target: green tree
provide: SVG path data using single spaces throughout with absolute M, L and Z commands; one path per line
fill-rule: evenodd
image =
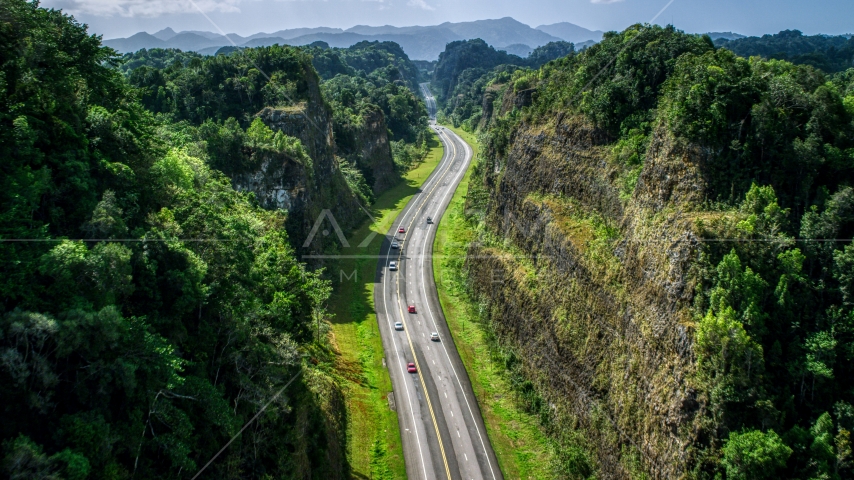
M 144 65 L 132 70 L 140 82 L 153 82 L 138 95 L 116 68 L 116 55 L 69 16 L 23 0 L 0 2 L 0 101 L 7 107 L 0 112 L 0 153 L 10 160 L 0 165 L 0 236 L 33 242 L 0 242 L 0 257 L 5 269 L 0 285 L 0 396 L 6 406 L 6 420 L 0 423 L 3 474 L 12 478 L 180 478 L 214 455 L 297 372 L 308 370 L 296 383 L 256 421 L 252 436 L 241 436 L 210 470 L 215 477 L 270 475 L 280 477 L 346 477 L 345 438 L 341 427 L 340 392 L 325 370 L 329 354 L 311 343 L 315 316 L 329 292 L 329 282 L 297 261 L 285 230 L 285 214 L 261 210 L 250 196 L 233 190 L 231 180 L 210 164 L 244 168 L 255 152 L 248 142 L 310 164 L 301 142 L 257 123 L 248 135 L 239 124 L 264 98 L 292 87 L 301 96 L 300 82 L 314 74 L 306 56 L 291 49 L 275 48 L 245 53 L 282 73 L 269 90 L 245 57 L 174 61 L 161 71 Z M 227 83 L 236 95 L 221 96 L 206 88 Z M 306 348 L 325 364 L 302 363 Z M 142 108 L 140 100 L 163 114 L 156 116 Z
M 724 422 L 726 413 L 733 403 L 744 404 L 756 399 L 761 393 L 757 387 L 760 383 L 764 368 L 763 349 L 747 333 L 732 307 L 728 306 L 717 312 L 710 310 L 698 325 L 696 336 L 697 365 L 704 385 L 708 390 L 710 398 L 710 405 L 717 422 Z
M 733 480 L 764 479 L 779 478 L 778 473 L 785 465 L 792 451 L 772 429 L 766 432 L 756 430 L 731 433 L 723 448 L 724 455 L 722 463 L 726 470 L 727 478 Z

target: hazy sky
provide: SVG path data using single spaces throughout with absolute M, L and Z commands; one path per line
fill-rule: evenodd
M 633 23 L 649 22 L 670 0 L 41 0 L 42 7 L 62 8 L 90 26 L 90 30 L 107 38 L 124 37 L 140 31 L 154 32 L 168 26 L 176 30 L 216 30 L 200 10 L 225 31 L 246 35 L 289 28 L 323 26 L 347 28 L 357 24 L 376 25 L 431 25 L 449 21 L 456 22 L 509 16 L 532 26 L 566 21 L 594 30 L 620 30 Z M 854 0 L 674 0 L 655 23 L 664 24 L 670 23 L 687 32 L 730 31 L 751 35 L 774 33 L 784 29 L 798 29 L 806 33 L 844 34 L 854 32 Z

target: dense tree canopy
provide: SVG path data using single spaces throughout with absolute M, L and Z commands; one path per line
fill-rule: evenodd
M 186 121 L 193 127 L 185 129 L 186 134 L 205 142 L 213 166 L 229 174 L 244 172 L 257 166 L 258 156 L 253 158 L 245 140 L 244 130 L 249 127 L 254 115 L 265 106 L 299 109 L 310 97 L 308 78 L 320 75 L 322 95 L 332 114 L 337 153 L 344 162 L 349 185 L 367 202 L 373 198 L 367 187 L 373 183 L 373 172 L 356 158 L 360 155 L 367 121 L 381 121 L 387 127 L 390 141 L 395 142 L 394 156 L 401 169 L 407 169 L 412 157 L 422 158 L 426 151 L 427 121 L 425 105 L 417 93 L 418 70 L 398 45 L 391 42 L 361 42 L 348 48 L 330 48 L 324 44 L 313 44 L 303 48 L 274 46 L 254 49 L 238 49 L 211 57 L 203 57 L 174 50 L 153 49 L 125 55 L 120 66 L 131 84 L 139 88 L 143 104 L 151 111 L 164 114 L 172 121 Z
M 371 42 L 363 41 L 345 49 L 314 47 L 310 49 L 314 64 L 323 79 L 322 90 L 334 113 L 333 127 L 339 154 L 345 159 L 353 157 L 361 148 L 364 141 L 365 123 L 382 118 L 388 130 L 395 162 L 398 169 L 404 171 L 426 155 L 426 140 L 428 136 L 426 108 L 418 92 L 418 69 L 398 45 L 392 42 Z M 370 180 L 371 172 L 362 171 L 363 175 Z
M 786 30 L 775 34 L 729 40 L 723 38 L 716 40 L 715 44 L 726 48 L 743 57 L 760 56 L 767 59 L 774 59 L 785 60 L 800 65 L 809 65 L 829 73 L 839 72 L 854 67 L 854 40 L 850 36 L 804 35 L 799 30 Z
M 147 66 L 156 69 L 160 69 L 173 68 L 178 69 L 186 67 L 193 61 L 197 59 L 200 60 L 205 57 L 195 52 L 186 52 L 176 49 L 170 49 L 155 48 L 151 49 L 142 49 L 136 52 L 123 54 L 119 64 L 119 70 L 126 74 L 142 66 Z
M 311 52 L 316 69 L 323 79 L 328 80 L 339 74 L 367 76 L 386 82 L 399 82 L 417 93 L 419 73 L 417 68 L 399 45 L 393 42 L 363 41 L 346 48 L 312 48 Z
M 467 130 L 475 129 L 484 114 L 482 102 L 486 89 L 525 77 L 526 73 L 514 74 L 520 70 L 536 69 L 553 60 L 564 57 L 571 56 L 575 53 L 573 44 L 566 42 L 551 42 L 535 49 L 526 59 L 497 50 L 478 39 L 474 40 L 451 42 L 441 55 L 433 74 L 433 85 L 442 106 L 441 117 Z M 526 89 L 530 86 L 523 81 L 516 85 L 517 89 Z
M 254 114 L 266 106 L 281 107 L 296 106 L 309 100 L 309 79 L 317 76 L 308 53 L 300 49 L 275 45 L 271 47 L 243 49 L 228 55 L 194 58 L 185 64 L 180 61 L 173 61 L 165 69 L 157 68 L 158 59 L 151 55 L 143 57 L 147 62 L 129 71 L 129 82 L 140 89 L 142 94 L 142 104 L 152 112 L 168 114 L 173 121 L 185 120 L 198 125 L 208 120 L 223 121 L 233 117 L 244 127 L 249 125 Z
M 437 91 L 440 100 L 450 100 L 458 89 L 461 82 L 465 82 L 466 78 L 471 80 L 474 75 L 479 76 L 501 65 L 511 65 L 521 67 L 538 68 L 549 61 L 570 55 L 574 53 L 574 45 L 564 41 L 552 42 L 537 48 L 526 58 L 521 57 L 496 49 L 480 39 L 453 41 L 447 45 L 445 51 L 441 53 L 433 72 L 432 85 Z
M 736 46 L 762 43 L 757 40 L 727 42 L 727 48 L 716 48 L 707 36 L 689 35 L 669 27 L 635 25 L 620 33 L 607 33 L 600 44 L 543 65 L 539 70 L 486 68 L 479 62 L 455 62 L 458 90 L 451 89 L 449 119 L 466 127 L 481 128 L 489 155 L 502 155 L 519 125 L 548 124 L 555 116 L 584 115 L 610 142 L 615 168 L 635 177 L 625 183 L 625 202 L 630 200 L 653 139 L 704 153 L 703 159 L 693 159 L 703 176 L 705 203 L 681 207 L 703 213 L 697 232 L 706 238 L 698 264 L 694 340 L 697 374 L 694 380 L 705 406 L 703 444 L 693 446 L 696 478 L 848 478 L 853 474 L 850 433 L 854 427 L 854 300 L 854 246 L 854 68 L 829 76 L 802 58 L 795 64 L 784 60 L 740 57 Z M 810 38 L 787 32 L 764 40 L 770 50 L 748 52 L 769 57 L 783 39 L 793 48 L 786 55 L 800 55 L 824 41 L 828 52 L 842 52 L 841 40 Z M 504 116 L 487 123 L 479 121 L 492 97 L 496 106 L 503 100 Z
M 472 40 L 462 40 L 449 43 L 441 54 L 434 71 L 432 82 L 433 88 L 437 90 L 439 98 L 446 99 L 454 91 L 460 76 L 465 70 L 478 69 L 484 72 L 502 64 L 509 64 L 520 65 L 524 64 L 524 60 L 520 57 L 495 49 L 479 38 Z
M 182 478 L 200 469 L 295 373 L 303 374 L 210 468 L 212 477 L 343 478 L 346 474 L 340 394 L 324 369 L 302 359 L 306 355 L 323 355 L 311 343 L 316 317 L 329 291 L 329 284 L 297 262 L 283 228 L 284 214 L 260 210 L 249 196 L 233 191 L 230 180 L 215 168 L 217 157 L 208 152 L 270 147 L 298 157 L 301 147 L 290 137 L 256 135 L 238 125 L 261 104 L 286 100 L 277 89 L 263 88 L 247 57 L 280 71 L 275 84 L 300 98 L 305 76 L 315 73 L 304 53 L 272 49 L 250 51 L 241 56 L 173 61 L 162 69 L 142 65 L 130 73 L 142 87 L 143 105 L 117 68 L 118 58 L 72 18 L 21 0 L 0 3 L 0 154 L 5 159 L 0 169 L 0 259 L 4 273 L 0 286 L 0 395 L 4 410 L 0 470 L 10 478 Z M 211 146 L 195 136 L 189 124 L 172 124 L 171 120 L 186 120 L 204 128 L 224 128 L 232 133 Z M 227 85 L 240 93 L 225 95 L 218 86 Z M 169 115 L 156 118 L 144 106 Z M 227 122 L 205 126 L 213 118 Z

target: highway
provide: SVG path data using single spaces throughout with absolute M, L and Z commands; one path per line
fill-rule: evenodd
M 435 124 L 436 103 L 425 84 L 421 86 L 431 118 L 431 128 L 435 129 L 444 147 L 444 156 L 436 169 L 399 215 L 384 241 L 376 273 L 375 306 L 383 343 L 386 362 L 393 384 L 393 400 L 398 416 L 408 479 L 503 479 L 466 372 L 449 331 L 437 295 L 432 266 L 432 250 L 438 224 L 472 158 L 472 149 L 454 133 Z M 396 272 L 389 269 L 389 261 L 396 261 L 400 268 Z M 408 373 L 407 364 L 416 363 L 417 373 Z M 432 332 L 438 332 L 439 341 L 430 341 Z M 403 330 L 395 329 L 395 322 L 402 322 Z M 391 248 L 394 241 L 400 243 L 400 248 Z M 415 306 L 415 313 L 409 313 L 409 306 Z M 432 217 L 434 224 L 427 223 L 427 217 Z M 397 232 L 402 227 L 406 233 Z

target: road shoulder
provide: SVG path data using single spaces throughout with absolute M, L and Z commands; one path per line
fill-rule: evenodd
M 457 134 L 473 148 L 475 157 L 452 199 L 439 225 L 433 248 L 434 258 L 433 265 L 434 275 L 441 305 L 459 355 L 466 369 L 486 426 L 487 433 L 505 478 L 551 478 L 551 466 L 555 460 L 553 443 L 547 436 L 536 415 L 527 412 L 518 393 L 510 384 L 509 373 L 498 358 L 487 328 L 479 322 L 478 307 L 464 289 L 465 279 L 462 269 L 467 246 L 474 238 L 473 226 L 465 219 L 463 212 L 472 168 L 476 164 L 478 143 L 472 134 L 446 126 Z
M 353 477 L 378 479 L 405 478 L 406 474 L 397 414 L 389 408 L 388 394 L 393 390 L 387 367 L 383 362 L 384 352 L 374 308 L 374 280 L 377 261 L 384 236 L 393 221 L 441 161 L 443 153 L 441 142 L 437 139 L 426 161 L 403 176 L 403 181 L 379 197 L 371 208 L 375 221 L 367 221 L 347 239 L 353 247 L 341 249 L 341 255 L 360 255 L 364 258 L 342 258 L 336 266 L 340 271 L 332 272 L 333 292 L 329 305 L 333 315 L 330 337 L 336 352 L 336 370 L 343 379 L 348 412 L 347 433 L 347 456 Z M 378 233 L 366 248 L 357 246 L 373 233 Z

